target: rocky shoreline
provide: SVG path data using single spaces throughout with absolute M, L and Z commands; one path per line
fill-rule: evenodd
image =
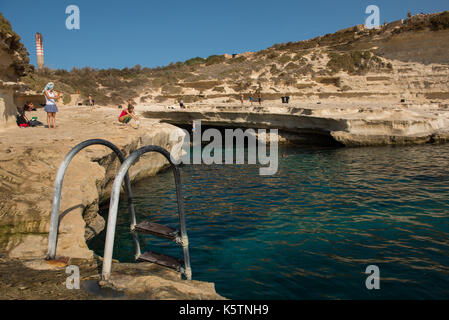
M 299 144 L 329 144 L 350 147 L 392 145 L 403 145 L 433 143 L 444 143 L 449 141 L 449 105 L 445 103 L 426 103 L 422 102 L 408 103 L 395 103 L 388 101 L 377 103 L 362 101 L 324 101 L 318 104 L 309 102 L 299 102 L 286 106 L 269 101 L 260 106 L 241 106 L 229 104 L 215 105 L 191 105 L 187 109 L 177 110 L 170 109 L 165 106 L 153 107 L 140 107 L 141 112 L 150 118 L 157 118 L 165 122 L 177 125 L 191 125 L 193 121 L 200 120 L 202 125 L 226 128 L 254 128 L 279 129 L 279 142 Z
M 99 204 L 109 198 L 113 180 L 120 164 L 114 153 L 104 146 L 91 146 L 77 154 L 68 167 L 63 185 L 60 210 L 61 218 L 56 262 L 43 260 L 46 254 L 54 181 L 59 164 L 70 149 L 84 140 L 98 138 L 107 140 L 118 146 L 126 156 L 143 145 L 158 145 L 170 151 L 173 145 L 170 136 L 178 128 L 170 124 L 190 125 L 193 120 L 200 120 L 207 126 L 253 128 L 278 128 L 282 143 L 317 143 L 324 136 L 346 146 L 393 145 L 445 142 L 449 141 L 449 107 L 443 104 L 427 105 L 389 105 L 378 107 L 365 103 L 326 102 L 321 105 L 297 104 L 287 107 L 274 104 L 244 109 L 231 105 L 190 106 L 185 110 L 172 110 L 166 106 L 136 107 L 143 116 L 139 127 L 122 125 L 117 122 L 117 109 L 105 107 L 88 108 L 61 105 L 57 120 L 58 129 L 8 127 L 0 130 L 0 272 L 0 299 L 224 299 L 215 292 L 214 283 L 182 280 L 179 273 L 150 263 L 129 264 L 114 262 L 112 280 L 106 284 L 100 281 L 102 258 L 95 255 L 87 246 L 87 242 L 105 228 L 105 220 L 98 214 Z M 132 182 L 154 175 L 169 164 L 160 154 L 151 153 L 143 156 L 129 171 Z M 67 265 L 78 265 L 81 273 L 81 290 L 70 290 L 65 287 Z M 31 115 L 44 121 L 45 113 L 40 109 Z
M 149 263 L 114 263 L 111 283 L 104 284 L 100 279 L 102 261 L 98 257 L 93 259 L 61 258 L 57 260 L 47 261 L 40 259 L 29 260 L 25 259 L 8 259 L 0 258 L 0 300 L 12 300 L 16 299 L 27 300 L 109 300 L 113 299 L 122 300 L 134 299 L 143 300 L 223 300 L 224 298 L 216 293 L 213 283 L 181 280 L 179 274 L 172 270 Z M 67 277 L 66 269 L 69 265 L 78 267 L 80 274 L 80 289 L 68 289 L 66 285 Z
M 59 281 L 60 276 L 66 279 L 65 266 L 72 263 L 66 259 L 78 259 L 89 276 L 99 281 L 98 259 L 85 243 L 104 229 L 105 221 L 98 213 L 98 205 L 109 197 L 114 177 L 120 163 L 111 150 L 102 146 L 91 146 L 77 154 L 68 167 L 64 180 L 61 199 L 61 215 L 57 253 L 57 257 L 63 257 L 63 262 L 54 264 L 43 260 L 46 255 L 54 179 L 60 163 L 68 151 L 77 144 L 87 139 L 100 138 L 110 141 L 121 149 L 125 156 L 144 145 L 157 145 L 171 151 L 170 134 L 176 127 L 149 119 L 141 119 L 139 127 L 120 125 L 117 120 L 117 110 L 105 107 L 87 108 L 63 106 L 58 114 L 57 121 L 58 128 L 50 129 L 42 127 L 28 128 L 11 128 L 0 130 L 0 204 L 0 269 L 5 275 L 13 271 L 26 281 L 47 283 L 50 287 L 57 285 L 57 289 L 38 295 L 21 295 L 25 289 L 21 289 L 20 281 L 7 285 L 10 281 L 0 287 L 0 295 L 8 298 L 69 299 L 78 297 L 82 299 L 99 298 L 97 294 L 76 294 L 72 297 L 73 292 L 67 290 Z M 188 282 L 181 279 L 180 275 L 150 264 L 131 264 L 125 268 L 123 264 L 114 263 L 113 273 L 126 269 L 125 275 L 116 277 L 117 289 L 125 292 L 129 289 L 126 284 L 132 281 L 126 277 L 133 277 L 133 270 L 140 268 L 149 268 L 147 273 L 140 272 L 140 283 L 144 285 L 146 277 L 160 276 L 159 281 L 150 281 L 137 292 L 134 285 L 132 295 L 139 294 L 141 298 L 158 299 L 203 299 L 219 299 L 213 284 L 194 281 Z M 130 170 L 130 180 L 134 181 L 154 175 L 169 164 L 162 155 L 152 153 L 143 156 Z M 163 288 L 158 289 L 159 295 L 149 294 L 148 290 L 156 290 L 151 284 L 164 283 Z M 40 109 L 32 114 L 44 123 L 45 113 Z M 97 268 L 87 268 L 93 263 L 97 264 Z M 122 282 L 118 280 L 124 277 L 128 280 Z M 51 281 L 51 271 L 55 276 Z M 36 273 L 36 269 L 43 272 Z

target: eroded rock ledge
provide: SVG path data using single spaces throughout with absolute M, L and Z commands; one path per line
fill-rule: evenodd
M 220 300 L 225 299 L 216 293 L 213 283 L 181 280 L 180 275 L 173 270 L 148 263 L 113 263 L 112 281 L 106 285 L 101 285 L 100 277 L 98 272 L 102 263 L 100 259 L 79 259 L 73 258 L 56 261 L 47 261 L 40 259 L 29 260 L 19 259 L 4 259 L 0 258 L 0 299 L 36 299 L 40 300 L 55 299 L 87 300 L 96 299 L 149 299 L 153 300 L 157 299 L 208 300 Z M 78 266 L 80 274 L 80 290 L 68 290 L 65 285 L 67 275 L 65 271 L 68 264 Z
M 162 124 L 150 119 L 142 119 L 139 129 L 119 124 L 117 120 L 119 110 L 108 108 L 98 108 L 91 110 L 84 107 L 60 107 L 60 111 L 57 115 L 57 129 L 50 129 L 42 127 L 30 128 L 14 128 L 0 129 L 0 263 L 7 271 L 9 267 L 17 269 L 23 278 L 36 278 L 34 270 L 46 270 L 54 268 L 43 260 L 46 253 L 54 183 L 57 170 L 66 153 L 77 144 L 87 139 L 100 138 L 108 140 L 120 148 L 125 155 L 145 145 L 157 145 L 171 151 L 170 133 L 177 128 L 168 124 Z M 91 146 L 78 153 L 69 165 L 63 183 L 57 256 L 83 260 L 88 264 L 97 260 L 85 241 L 104 229 L 105 221 L 98 213 L 98 204 L 109 197 L 113 180 L 120 164 L 114 153 L 105 146 Z M 179 276 L 147 264 L 140 266 L 133 264 L 126 266 L 116 262 L 113 267 L 113 272 L 118 272 L 116 279 L 118 290 L 128 291 L 126 284 L 133 281 L 133 270 L 139 273 L 135 268 L 149 268 L 147 273 L 140 272 L 141 291 L 133 291 L 128 294 L 138 295 L 142 298 L 161 299 L 193 298 L 198 299 L 204 298 L 215 299 L 221 297 L 215 293 L 214 284 L 195 281 L 186 283 Z M 143 156 L 130 170 L 130 179 L 134 181 L 153 175 L 169 164 L 161 154 L 150 153 Z M 59 277 L 66 276 L 64 267 L 59 265 L 60 271 L 57 277 L 50 281 L 52 286 L 58 286 L 54 294 L 50 291 L 48 297 L 41 296 L 45 299 L 59 298 L 57 292 L 65 291 L 64 283 L 55 283 Z M 45 123 L 45 113 L 40 110 L 30 114 Z M 13 284 L 6 292 L 14 292 L 16 288 Z M 94 279 L 98 278 L 98 268 L 93 271 Z M 79 298 L 99 298 L 81 294 Z M 159 288 L 157 283 L 166 288 Z
M 174 110 L 163 107 L 142 107 L 141 109 L 147 117 L 161 119 L 166 122 L 178 125 L 191 125 L 194 120 L 201 120 L 203 126 L 227 127 L 232 128 L 267 128 L 278 129 L 281 134 L 281 140 L 304 144 L 317 144 L 332 140 L 338 144 L 351 147 L 358 146 L 399 145 L 444 142 L 449 141 L 449 105 L 444 103 L 414 104 L 383 102 L 378 104 L 370 102 L 333 102 L 329 101 L 322 104 L 298 103 L 292 106 L 285 106 L 269 102 L 265 103 L 263 107 L 247 107 L 227 105 L 214 105 L 199 106 L 193 105 L 185 110 Z
M 10 258 L 31 257 L 41 257 L 45 255 L 46 250 L 53 191 L 54 179 L 58 168 L 66 153 L 77 144 L 87 139 L 102 138 L 110 141 L 118 146 L 125 155 L 142 146 L 152 144 L 171 150 L 169 135 L 176 127 L 144 119 L 138 129 L 120 125 L 114 118 L 117 111 L 105 108 L 93 110 L 77 110 L 74 106 L 59 111 L 57 122 L 58 129 L 49 129 L 42 127 L 21 129 L 13 128 L 0 133 L 0 175 L 2 179 L 0 186 L 1 193 L 0 218 L 0 252 L 6 252 Z M 58 241 L 57 255 L 81 258 L 92 258 L 92 251 L 86 246 L 86 240 L 104 228 L 104 219 L 97 214 L 99 202 L 109 197 L 112 182 L 119 167 L 119 161 L 113 152 L 104 146 L 91 146 L 77 154 L 68 167 L 64 180 L 61 201 L 60 235 Z M 162 155 L 152 153 L 143 156 L 129 171 L 132 182 L 155 174 L 168 163 Z M 44 115 L 41 110 L 33 114 L 43 121 Z

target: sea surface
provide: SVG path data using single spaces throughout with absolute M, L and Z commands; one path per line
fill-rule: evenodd
M 259 176 L 258 165 L 185 165 L 181 166 L 193 279 L 214 282 L 218 293 L 229 299 L 449 299 L 449 144 L 402 147 L 350 148 L 297 147 L 279 147 L 279 171 L 273 176 Z M 132 185 L 138 221 L 145 219 L 177 227 L 177 205 L 172 171 L 167 171 Z M 124 262 L 133 261 L 134 251 L 125 199 L 120 202 L 114 257 Z M 182 258 L 182 250 L 174 244 L 154 237 L 140 235 L 142 248 Z M 380 272 L 379 289 L 367 290 L 365 269 L 371 265 L 377 266 Z M 90 242 L 89 246 L 99 254 L 103 254 L 105 231 Z M 102 213 L 106 218 L 107 208 Z

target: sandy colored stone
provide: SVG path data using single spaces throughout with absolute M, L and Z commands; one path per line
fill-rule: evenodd
M 216 293 L 213 283 L 183 280 L 175 271 L 149 263 L 113 263 L 112 281 L 104 284 L 100 279 L 101 259 L 84 259 L 66 258 L 50 261 L 39 259 L 0 259 L 0 299 L 34 299 L 53 300 L 68 299 L 72 300 L 85 299 L 152 299 L 185 299 L 194 300 L 209 299 L 220 300 L 225 299 Z M 80 290 L 70 290 L 66 288 L 66 280 L 69 275 L 65 272 L 67 265 L 78 266 L 80 276 Z
M 176 299 L 189 300 L 223 300 L 224 298 L 215 292 L 215 286 L 213 283 L 191 280 L 182 280 L 180 274 L 170 269 L 149 263 L 129 264 L 125 262 L 120 264 L 113 264 L 113 270 L 110 282 L 105 285 L 110 286 L 118 290 L 123 290 L 127 296 L 142 299 L 157 299 L 172 300 Z
M 141 146 L 152 144 L 171 150 L 170 134 L 176 127 L 149 119 L 141 119 L 139 129 L 119 124 L 117 120 L 120 110 L 102 107 L 96 108 L 61 106 L 57 116 L 57 129 L 50 129 L 42 127 L 24 128 L 15 127 L 0 129 L 0 219 L 0 253 L 5 252 L 12 258 L 44 257 L 47 249 L 47 242 L 55 176 L 58 168 L 66 153 L 77 144 L 85 140 L 95 138 L 103 138 L 115 144 L 127 155 Z M 78 153 L 69 165 L 64 179 L 61 199 L 59 232 L 57 255 L 81 258 L 92 258 L 93 254 L 86 244 L 86 237 L 90 238 L 104 229 L 104 219 L 98 215 L 98 204 L 109 197 L 113 180 L 120 164 L 114 153 L 105 146 L 91 146 Z M 168 164 L 165 158 L 154 153 L 142 157 L 130 170 L 130 179 L 134 181 L 153 175 Z M 37 116 L 39 121 L 46 122 L 46 114 L 40 109 L 36 112 L 30 112 L 29 116 Z
M 202 125 L 222 127 L 263 129 L 265 128 L 278 129 L 280 133 L 280 141 L 289 141 L 306 144 L 320 144 L 321 140 L 334 141 L 346 146 L 398 145 L 446 142 L 449 134 L 449 109 L 447 103 L 429 103 L 413 104 L 385 102 L 380 104 L 373 102 L 363 101 L 333 102 L 328 101 L 318 104 L 314 104 L 307 102 L 294 102 L 288 105 L 272 102 L 265 102 L 263 107 L 242 107 L 234 104 L 206 105 L 192 105 L 186 110 L 173 110 L 167 106 L 149 107 L 142 106 L 138 109 L 149 117 L 158 118 L 173 124 L 191 125 L 194 120 L 200 120 Z

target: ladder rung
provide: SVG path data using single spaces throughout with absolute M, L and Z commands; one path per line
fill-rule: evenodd
M 144 261 L 149 262 L 168 267 L 175 270 L 179 272 L 182 272 L 183 268 L 183 261 L 170 256 L 165 255 L 154 252 L 148 251 L 139 256 L 138 261 Z
M 134 230 L 138 232 L 145 233 L 164 238 L 172 240 L 175 240 L 179 233 L 176 229 L 163 225 L 147 221 L 144 221 L 134 226 Z

